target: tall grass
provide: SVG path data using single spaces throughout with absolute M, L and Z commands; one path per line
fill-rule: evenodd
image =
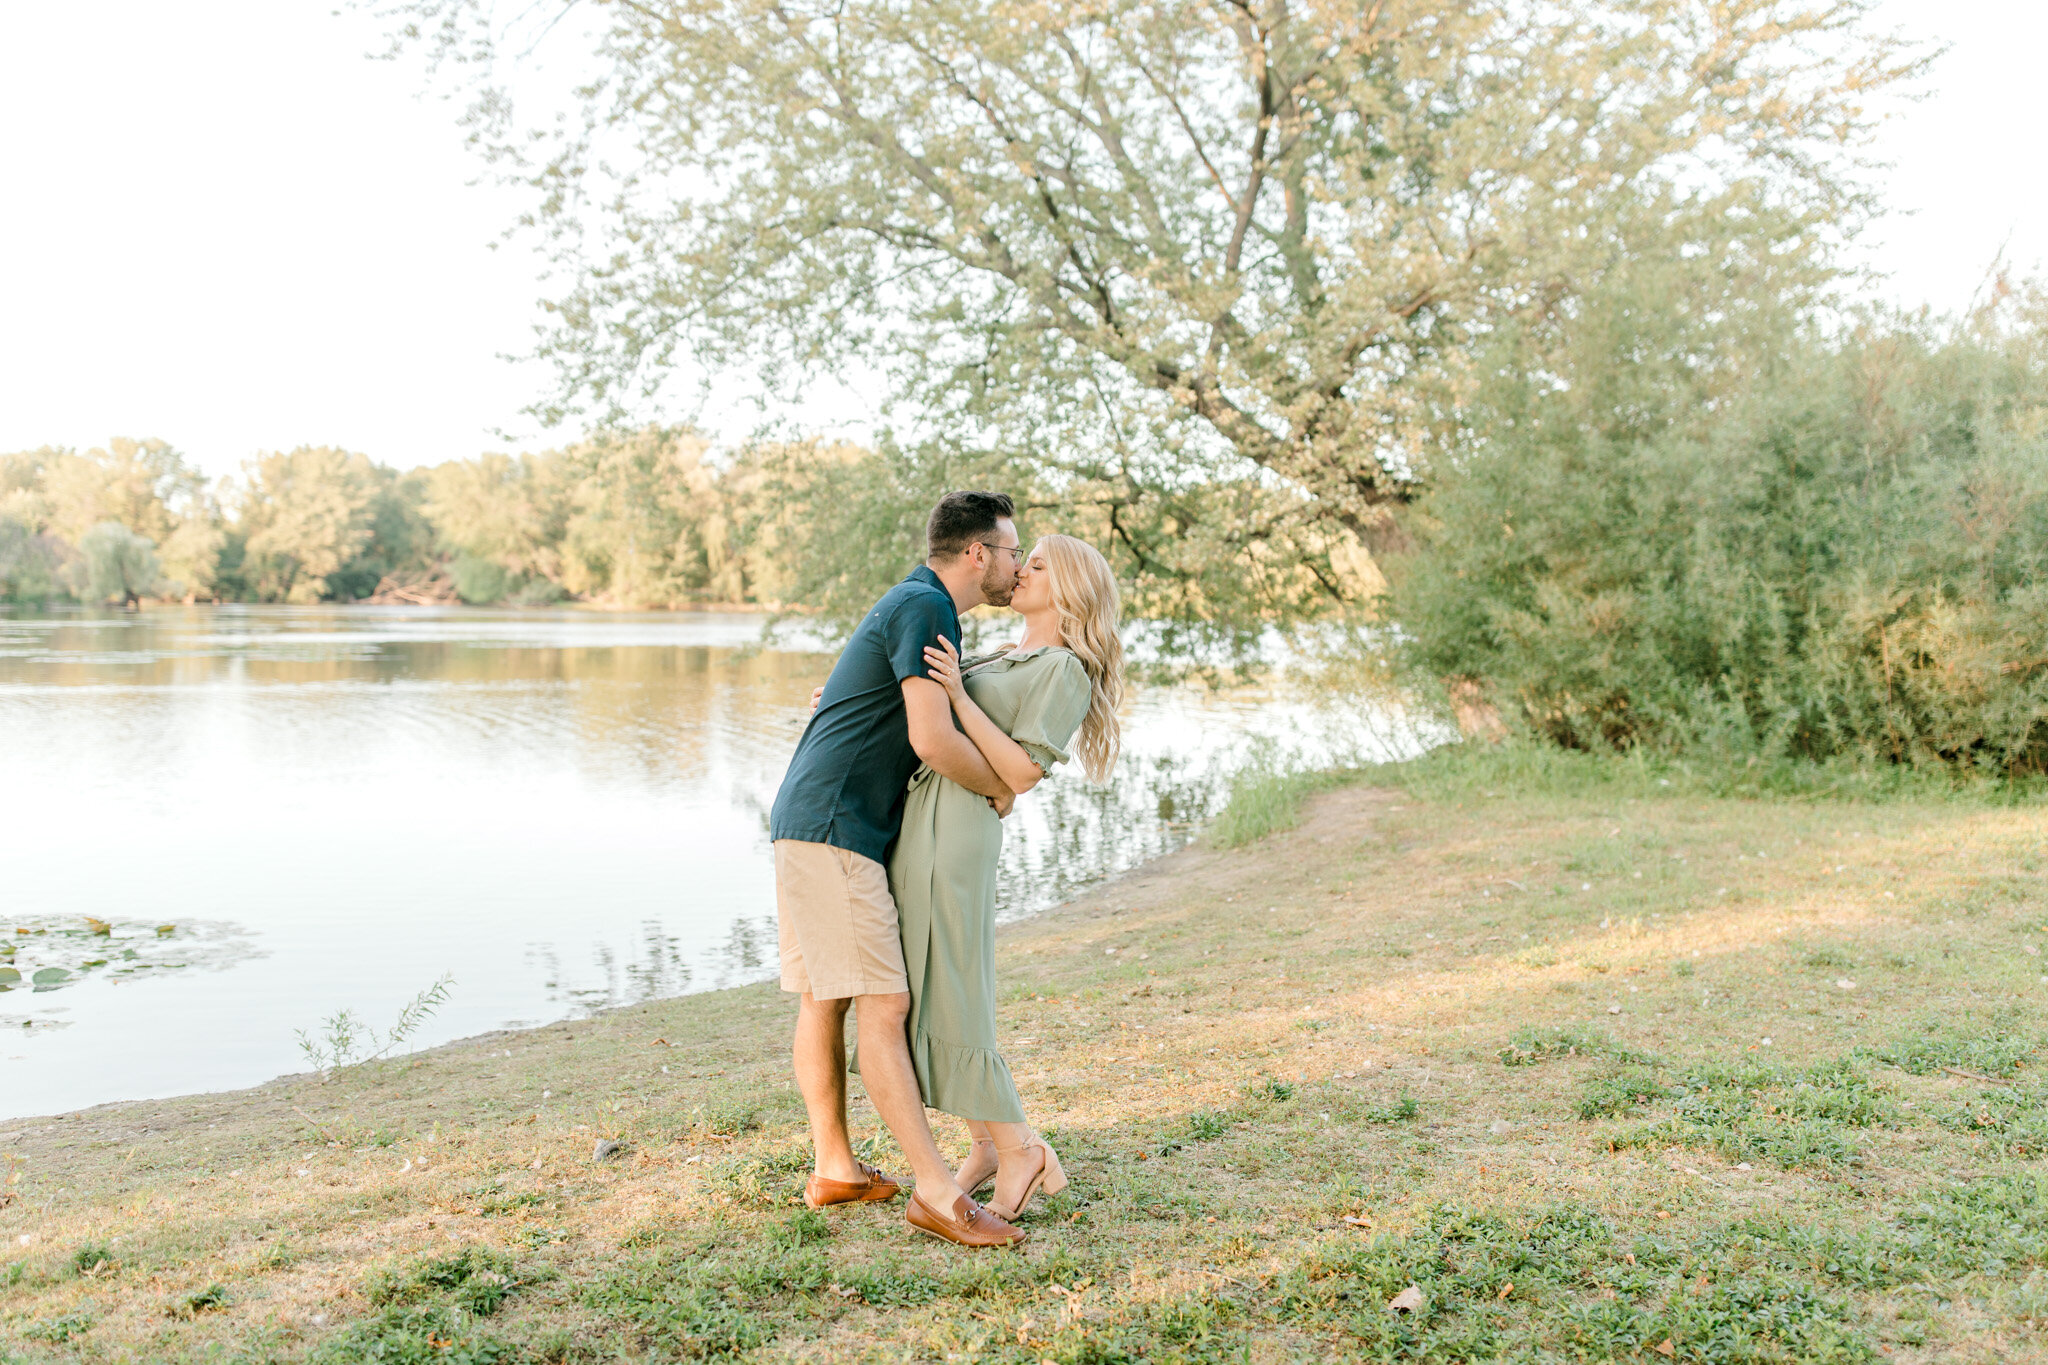
M 1218 848 L 1236 848 L 1297 825 L 1301 807 L 1310 796 L 1358 781 L 1361 769 L 1287 770 L 1256 762 L 1235 776 L 1225 808 L 1210 824 L 1206 832 L 1207 842 Z

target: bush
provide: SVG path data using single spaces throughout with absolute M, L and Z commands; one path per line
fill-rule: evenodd
M 513 576 L 504 566 L 493 561 L 464 553 L 456 555 L 449 564 L 449 572 L 458 594 L 467 605 L 489 605 L 503 600 L 511 589 Z
M 1754 364 L 1715 368 L 1716 342 L 1685 353 L 1668 310 L 1616 301 L 1585 321 L 1578 358 L 1548 386 L 1506 373 L 1480 399 L 1477 432 L 1423 508 L 1427 538 L 1395 568 L 1393 606 L 1417 664 L 1431 676 L 1477 679 L 1512 721 L 1564 748 L 1717 752 L 1743 760 L 1848 760 L 2020 775 L 2048 769 L 2048 299 L 2030 294 L 1951 331 L 1898 322 L 1830 342 L 1773 322 L 1756 324 L 1776 345 L 1749 338 Z

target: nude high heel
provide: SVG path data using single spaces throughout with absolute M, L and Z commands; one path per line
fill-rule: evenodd
M 1002 1206 L 992 1201 L 987 1207 L 1007 1222 L 1012 1221 L 1022 1213 L 1034 1196 L 1042 1191 L 1049 1196 L 1059 1194 L 1068 1184 L 1056 1152 L 1035 1134 L 1025 1145 L 1014 1149 L 998 1149 L 1000 1156 L 1021 1161 L 1029 1159 L 1034 1148 L 1038 1155 L 1038 1167 L 1014 1208 L 1004 1212 Z

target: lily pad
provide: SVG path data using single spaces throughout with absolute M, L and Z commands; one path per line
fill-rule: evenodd
M 34 985 L 41 986 L 55 985 L 69 979 L 72 973 L 61 967 L 47 967 L 36 971 L 31 979 Z
M 19 982 L 22 978 L 19 970 L 12 967 L 0 967 L 0 986 L 10 985 Z

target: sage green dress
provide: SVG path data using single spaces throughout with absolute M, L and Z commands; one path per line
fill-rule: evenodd
M 888 862 L 889 886 L 896 901 L 912 1000 L 908 1025 L 911 1056 L 926 1105 L 963 1118 L 1023 1123 L 1025 1114 L 1008 1065 L 998 1051 L 994 954 L 995 892 L 1003 824 L 986 799 L 923 767 L 910 780 L 900 836 Z M 1090 703 L 1091 685 L 1081 660 L 1063 648 L 1049 646 L 972 664 L 964 676 L 967 693 L 990 719 L 1026 750 L 1044 771 L 1065 760 Z

